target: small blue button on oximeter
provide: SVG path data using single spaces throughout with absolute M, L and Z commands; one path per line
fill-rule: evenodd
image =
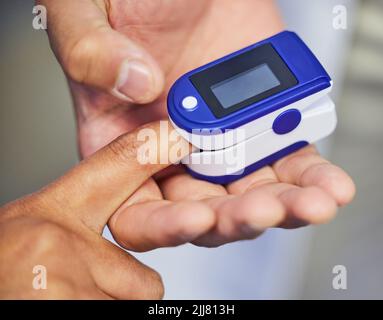
M 328 135 L 335 129 L 336 123 L 335 107 L 328 95 L 333 82 L 320 63 L 303 41 L 293 32 L 284 31 L 274 36 L 191 71 L 179 78 L 172 87 L 168 95 L 168 108 L 169 118 L 179 133 L 200 151 L 194 152 L 182 161 L 194 177 L 218 183 L 227 183 L 239 178 L 292 152 L 309 143 L 314 142 Z

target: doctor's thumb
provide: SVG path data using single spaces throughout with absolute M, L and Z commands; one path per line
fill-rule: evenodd
M 164 82 L 162 70 L 152 56 L 143 48 L 112 28 L 108 21 L 107 13 L 102 10 L 91 1 L 52 1 L 40 0 L 39 2 L 47 7 L 48 19 L 48 33 L 52 47 L 62 67 L 70 79 L 76 82 L 100 89 L 111 94 L 120 100 L 137 103 L 148 103 L 157 98 L 163 90 Z

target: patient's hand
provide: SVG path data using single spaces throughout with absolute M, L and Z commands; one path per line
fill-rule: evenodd
M 120 137 L 79 164 L 63 176 L 41 190 L 6 205 L 0 208 L 0 299 L 160 299 L 163 295 L 163 287 L 160 276 L 148 267 L 142 264 L 124 250 L 102 238 L 102 232 L 108 220 L 145 181 L 155 173 L 163 169 L 167 165 L 157 163 L 144 165 L 139 161 L 140 147 L 143 143 L 138 140 L 137 132 L 131 132 Z M 160 123 L 147 124 L 144 130 L 150 130 L 154 133 L 159 133 Z M 189 153 L 188 143 L 181 139 L 180 143 L 185 146 L 180 156 Z M 175 143 L 163 138 L 161 143 L 170 147 Z M 167 148 L 157 148 L 158 156 L 162 156 Z M 211 210 L 206 207 L 201 207 L 206 211 L 213 217 Z
M 211 0 L 181 1 L 71 0 L 63 1 L 41 0 L 48 10 L 48 31 L 53 48 L 69 79 L 77 114 L 79 143 L 81 155 L 86 157 L 122 133 L 131 131 L 143 123 L 166 118 L 166 93 L 175 79 L 188 70 L 281 31 L 283 26 L 273 1 L 253 0 Z M 149 179 L 110 220 L 109 225 L 117 241 L 126 248 L 141 251 L 163 246 L 175 245 L 190 241 L 201 246 L 217 246 L 227 242 L 255 237 L 268 227 L 295 227 L 307 224 L 323 223 L 334 217 L 337 207 L 349 203 L 355 192 L 353 182 L 344 171 L 320 157 L 313 146 L 309 146 L 228 186 L 217 185 L 194 179 L 177 167 L 155 179 Z M 200 208 L 208 206 L 214 213 L 214 217 Z

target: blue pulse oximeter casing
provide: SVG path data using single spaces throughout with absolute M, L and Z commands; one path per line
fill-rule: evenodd
M 171 88 L 168 95 L 168 111 L 170 120 L 177 131 L 198 150 L 181 160 L 194 177 L 216 183 L 225 184 L 240 178 L 291 153 L 308 144 L 320 140 L 334 131 L 337 122 L 334 104 L 328 95 L 332 86 L 331 79 L 316 57 L 299 37 L 293 32 L 285 31 L 276 35 L 214 61 L 187 73 L 178 79 Z

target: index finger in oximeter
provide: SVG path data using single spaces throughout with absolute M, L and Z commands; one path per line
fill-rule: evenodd
M 168 95 L 168 111 L 170 120 L 178 132 L 193 145 L 199 149 L 182 160 L 192 175 L 198 178 L 221 184 L 228 183 L 241 177 L 328 135 L 335 129 L 336 123 L 335 107 L 328 95 L 332 85 L 331 79 L 315 56 L 300 38 L 293 32 L 284 31 L 272 37 L 221 58 L 187 73 L 175 82 Z

